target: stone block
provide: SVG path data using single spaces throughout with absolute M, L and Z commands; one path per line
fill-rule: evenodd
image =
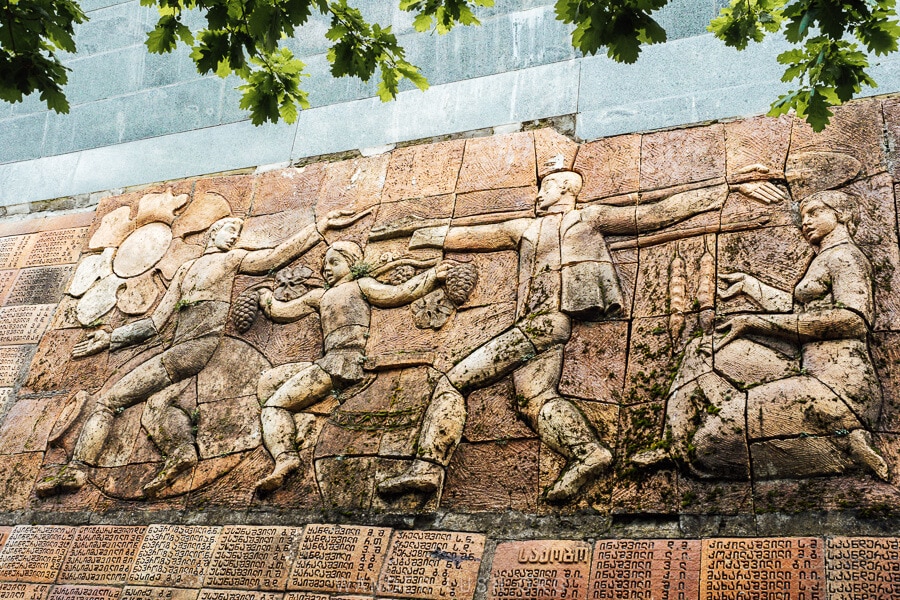
M 536 186 L 525 186 L 512 188 L 492 189 L 458 194 L 456 198 L 456 204 L 454 208 L 454 218 L 459 219 L 481 215 L 489 215 L 493 213 L 520 213 L 516 215 L 526 217 L 533 215 L 537 190 Z
M 438 143 L 412 146 L 395 150 L 391 154 L 385 186 L 382 198 L 383 202 L 391 202 L 411 198 L 421 198 L 452 193 L 455 189 L 466 142 L 462 139 Z
M 35 304 L 55 304 L 61 299 L 63 291 L 73 271 L 73 267 L 66 265 L 21 269 L 11 287 L 3 303 L 4 306 Z
M 574 600 L 583 600 L 589 597 L 588 580 L 591 569 L 591 546 L 586 542 L 563 540 L 541 540 L 537 541 L 508 542 L 497 545 L 491 567 L 491 576 L 487 592 L 487 599 L 507 598 L 511 595 L 522 595 L 531 598 L 546 600 L 560 598 L 570 598 Z
M 55 304 L 43 304 L 39 305 L 29 305 L 11 306 L 0 308 L 0 344 L 30 344 L 38 342 L 49 324 L 56 306 Z
M 150 525 L 146 530 L 140 549 L 128 578 L 128 583 L 147 586 L 162 586 L 199 588 L 213 556 L 213 549 L 222 528 L 206 526 Z
M 304 530 L 287 586 L 291 590 L 319 591 L 346 594 L 372 594 L 376 592 L 376 585 L 386 554 L 391 532 L 390 528 L 308 524 Z
M 639 190 L 641 155 L 641 135 L 624 135 L 598 140 L 581 145 L 576 156 L 573 169 L 581 174 L 584 180 L 582 190 L 578 198 L 582 202 L 636 192 Z
M 302 532 L 302 528 L 290 527 L 224 526 L 220 534 L 204 582 L 205 587 L 229 588 L 246 590 L 283 591 L 287 582 L 290 568 L 297 555 L 297 548 Z M 241 569 L 233 569 L 237 565 L 241 565 Z
M 892 568 L 900 559 L 900 539 L 893 537 L 840 537 L 825 539 L 825 549 L 827 598 L 835 600 L 847 600 L 857 598 L 865 598 L 894 597 L 900 594 L 900 586 L 891 573 Z
M 622 396 L 627 356 L 628 323 L 624 321 L 592 323 L 577 322 L 573 324 L 572 335 L 565 348 L 565 359 L 559 389 L 562 394 L 582 398 L 607 402 L 619 402 Z
M 641 139 L 641 163 L 640 186 L 643 191 L 702 181 L 721 177 L 725 169 L 725 139 L 723 126 L 719 125 L 708 126 L 645 134 Z
M 79 256 L 88 231 L 88 227 L 79 227 L 75 228 L 46 231 L 35 234 L 29 253 L 20 266 L 27 267 L 75 263 Z
M 109 526 L 84 526 L 79 528 L 62 564 L 57 581 L 61 583 L 124 584 L 141 545 L 145 531 L 145 527 Z
M 484 549 L 485 537 L 479 534 L 447 531 L 398 531 L 393 534 L 386 562 L 382 570 L 378 585 L 379 595 L 401 598 L 415 598 L 435 600 L 448 595 L 452 589 L 456 598 L 472 600 L 476 590 L 478 573 Z
M 33 584 L 11 583 L 0 583 L 0 594 L 4 594 L 9 595 L 13 594 L 17 595 L 24 600 L 46 600 L 51 587 L 49 584 Z
M 457 193 L 461 193 L 491 189 L 536 186 L 536 166 L 533 134 L 529 132 L 470 139 L 466 143 L 466 147 L 456 189 Z
M 618 540 L 601 540 L 596 542 L 593 549 L 589 592 L 592 598 L 644 597 L 655 598 L 697 598 L 699 592 L 700 574 L 701 540 L 622 539 Z
M 44 128 L 47 121 L 47 113 L 42 112 L 37 114 L 1 119 L 2 126 L 0 136 L 0 163 L 31 160 L 40 158 L 41 154 Z
M 199 594 L 199 589 L 170 588 L 164 587 L 137 586 L 125 586 L 121 591 L 120 600 L 196 600 Z
M 21 525 L 14 528 L 0 555 L 0 581 L 8 581 L 38 583 L 54 583 L 69 547 L 75 536 L 76 527 Z
M 19 269 L 26 258 L 32 242 L 32 236 L 26 235 L 14 235 L 0 238 L 0 266 L 4 269 Z
M 462 443 L 455 451 L 447 472 L 441 503 L 443 508 L 495 512 L 510 510 L 532 512 L 536 510 L 540 491 L 538 478 L 539 466 L 539 442 L 535 439 L 520 440 L 504 440 L 476 444 Z
M 530 429 L 517 414 L 515 407 L 515 392 L 511 378 L 507 377 L 495 384 L 475 390 L 469 394 L 466 400 L 468 414 L 464 431 L 464 438 L 471 442 L 497 441 L 533 437 L 538 435 Z
M 252 210 L 253 216 L 277 213 L 288 210 L 302 209 L 308 212 L 311 220 L 316 198 L 323 182 L 325 173 L 325 163 L 315 163 L 299 168 L 282 169 L 266 173 L 258 177 Z
M 9 410 L 0 429 L 0 454 L 15 455 L 25 452 L 40 452 L 46 449 L 47 439 L 61 409 L 57 400 L 52 398 L 23 398 L 14 404 Z
M 72 69 L 67 86 L 67 98 L 73 106 L 135 92 L 141 88 L 144 65 L 144 58 L 147 54 L 146 47 L 139 45 L 93 56 L 78 57 L 74 60 L 67 61 L 67 65 Z
M 120 593 L 120 589 L 116 587 L 87 585 L 55 585 L 51 590 L 48 596 L 47 600 L 71 600 L 76 598 L 88 600 L 116 600 Z
M 742 169 L 758 164 L 768 169 L 769 174 L 779 178 L 783 176 L 785 163 L 790 142 L 793 121 L 788 115 L 776 118 L 758 117 L 730 122 L 724 125 L 726 154 L 726 173 L 729 181 L 734 181 L 735 175 Z

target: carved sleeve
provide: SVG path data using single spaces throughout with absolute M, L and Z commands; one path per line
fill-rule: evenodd
M 275 322 L 284 323 L 295 321 L 318 310 L 324 290 L 318 288 L 308 292 L 302 296 L 293 300 L 285 302 L 272 299 L 261 304 L 261 308 L 266 316 Z
M 121 326 L 112 331 L 110 338 L 110 350 L 114 351 L 123 347 L 138 344 L 157 335 L 158 331 L 151 318 L 144 318 L 129 324 Z
M 272 249 L 259 250 L 248 252 L 241 263 L 240 271 L 249 274 L 264 274 L 290 263 L 324 239 L 317 229 L 315 224 L 310 224 Z
M 437 287 L 437 279 L 433 268 L 414 277 L 399 285 L 390 285 L 379 282 L 373 278 L 363 278 L 358 281 L 361 291 L 369 302 L 373 305 L 380 308 L 391 308 L 408 304 L 424 296 Z

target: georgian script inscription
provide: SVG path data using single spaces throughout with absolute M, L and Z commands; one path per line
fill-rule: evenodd
M 15 306 L 0 308 L 0 343 L 19 344 L 37 343 L 44 332 L 56 307 L 55 303 L 41 305 Z
M 332 597 L 326 594 L 321 594 L 302 592 L 289 592 L 284 595 L 284 600 L 330 600 Z
M 50 587 L 49 585 L 43 584 L 13 583 L 0 583 L 0 600 L 46 600 Z
M 822 540 L 815 538 L 766 538 L 762 539 L 716 539 L 703 541 L 701 571 L 701 598 L 708 600 L 736 600 L 750 596 L 764 597 L 768 600 L 825 600 L 824 547 Z
M 352 593 L 374 593 L 376 582 L 386 554 L 390 532 L 390 528 L 350 527 L 338 525 L 320 525 L 312 524 L 306 526 L 288 585 L 290 589 Z
M 62 567 L 59 577 L 59 583 L 94 583 L 117 584 L 124 583 L 140 546 L 144 533 L 144 527 L 106 526 L 89 526 L 80 528 Z
M 62 265 L 64 266 L 50 266 L 21 270 L 12 287 L 4 303 L 5 306 L 34 304 L 49 304 L 57 302 L 61 296 L 64 288 L 72 273 L 74 267 Z
M 458 532 L 428 531 L 401 531 L 394 534 L 388 553 L 388 557 L 380 577 L 378 593 L 385 596 L 438 600 L 444 598 L 470 599 L 474 595 L 485 539 L 482 535 Z
M 196 600 L 199 593 L 199 589 L 189 589 L 181 588 L 161 587 L 127 586 L 123 590 L 119 600 Z
M 15 526 L 0 555 L 0 581 L 12 581 L 42 583 L 54 583 L 70 543 L 75 535 L 75 528 L 60 526 L 26 526 Z
M 28 348 L 18 346 L 14 347 L 6 347 L 0 348 L 0 387 L 6 387 L 15 385 L 21 369 L 28 358 L 29 353 Z
M 12 236 L 8 237 L 0 238 L 0 269 L 16 269 L 23 258 L 27 248 L 30 236 Z
M 697 598 L 699 587 L 701 545 L 699 540 L 603 540 L 597 542 L 594 548 L 589 593 L 590 600 L 600 600 L 624 598 L 637 599 L 650 598 L 664 600 L 693 600 Z
M 861 538 L 838 537 L 827 540 L 826 546 L 828 600 L 860 600 L 891 599 L 900 597 L 900 538 Z
M 72 263 L 77 261 L 88 227 L 53 231 L 36 234 L 32 247 L 23 266 L 25 267 Z
M 1 549 L 8 539 L 12 531 L 12 527 L 0 527 L 0 547 Z M 0 390 L 0 401 L 5 401 L 6 398 L 2 395 L 2 390 Z
M 77 585 L 60 585 L 54 587 L 48 596 L 48 600 L 118 600 L 120 591 L 117 587 Z
M 514 598 L 545 599 L 565 598 L 573 600 L 583 600 L 587 598 L 591 550 L 587 542 L 541 540 L 498 544 L 492 565 L 491 578 L 488 597 L 495 600 Z
M 6 296 L 18 274 L 19 270 L 0 270 L 0 304 L 4 304 Z
M 220 527 L 193 526 L 152 525 L 147 528 L 140 550 L 128 580 L 128 583 L 150 585 L 199 587 L 212 556 L 217 537 Z
M 290 566 L 294 558 L 302 529 L 292 527 L 258 527 L 226 526 L 223 530 L 213 554 L 212 562 L 208 570 L 204 585 L 210 587 L 271 590 L 283 590 L 287 581 Z M 209 598 L 205 600 L 233 600 L 229 598 L 216 599 Z
M 255 591 L 231 590 L 201 589 L 197 600 L 282 600 L 284 594 L 280 593 L 263 592 Z

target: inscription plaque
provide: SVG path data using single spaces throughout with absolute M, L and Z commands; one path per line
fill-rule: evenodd
M 0 581 L 9 581 L 43 583 L 54 583 L 70 543 L 75 535 L 75 528 L 63 526 L 31 526 L 26 525 L 15 527 L 0 554 Z
M 765 538 L 761 539 L 712 539 L 703 541 L 701 569 L 701 598 L 711 600 L 736 600 L 749 597 L 766 598 L 770 600 L 825 600 L 824 549 L 822 540 L 815 538 Z
M 5 306 L 33 304 L 51 304 L 59 301 L 66 284 L 73 270 L 72 266 L 62 265 L 60 266 L 50 266 L 21 270 L 4 302 Z
M 444 598 L 472 599 L 476 588 L 477 578 L 485 541 L 485 536 L 471 533 L 435 531 L 403 531 L 394 533 L 388 552 L 387 559 L 379 579 L 378 594 L 386 596 L 437 600 Z
M 0 238 L 0 269 L 17 269 L 26 252 L 30 236 L 24 235 L 22 236 L 13 236 Z
M 503 543 L 498 545 L 493 560 L 488 595 L 491 599 L 526 598 L 539 600 L 546 599 L 566 598 L 572 600 L 583 600 L 587 598 L 591 551 L 590 545 L 584 542 L 556 540 Z
M 26 267 L 73 263 L 77 261 L 88 228 L 76 228 L 44 232 L 36 234 L 30 251 L 22 266 Z
M 79 528 L 60 572 L 58 582 L 63 583 L 96 583 L 121 584 L 125 582 L 133 562 L 138 552 L 145 529 L 141 527 L 109 526 L 88 526 Z
M 48 596 L 47 600 L 118 600 L 120 591 L 117 587 L 99 586 L 77 585 L 59 585 L 53 587 Z
M 166 587 L 132 586 L 126 586 L 123 590 L 119 600 L 196 600 L 199 593 L 199 589 L 176 588 Z
M 258 591 L 201 589 L 197 600 L 282 600 L 284 593 L 262 592 Z
M 10 535 L 12 531 L 12 527 L 0 527 L 0 550 L 4 546 Z M 0 401 L 5 401 L 6 398 L 2 395 L 3 390 L 0 390 Z
M 7 295 L 14 281 L 18 275 L 18 270 L 0 270 L 0 306 L 4 303 Z
M 212 561 L 204 581 L 205 587 L 218 587 L 243 589 L 284 590 L 288 577 L 289 570 L 302 532 L 301 528 L 284 527 L 227 526 L 223 528 L 213 554 Z M 230 600 L 217 598 L 214 600 Z
M 0 308 L 0 344 L 20 344 L 37 343 L 47 327 L 57 304 L 43 304 L 39 305 L 13 306 Z
M 305 528 L 288 584 L 289 589 L 351 593 L 373 593 L 386 553 L 391 530 L 387 528 L 310 524 Z
M 289 592 L 284 595 L 284 600 L 331 600 L 332 596 L 325 594 L 320 594 L 305 592 Z
M 147 528 L 139 552 L 127 582 L 134 584 L 169 586 L 200 587 L 207 566 L 212 558 L 213 550 L 220 527 L 195 526 L 152 525 Z
M 826 541 L 827 589 L 829 600 L 875 600 L 900 598 L 900 538 L 887 538 L 837 537 Z
M 45 584 L 13 583 L 0 583 L 0 599 L 5 600 L 46 600 L 48 593 L 51 585 Z
M 14 386 L 21 370 L 28 357 L 29 349 L 20 346 L 14 347 L 0 347 L 0 387 L 5 387 Z
M 589 599 L 594 600 L 625 598 L 648 598 L 664 600 L 695 600 L 699 592 L 701 542 L 697 540 L 602 540 L 595 543 L 592 562 Z

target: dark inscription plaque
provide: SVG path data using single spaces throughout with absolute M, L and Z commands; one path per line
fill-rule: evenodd
M 65 583 L 124 584 L 138 551 L 145 531 L 145 527 L 109 526 L 87 526 L 79 528 L 75 539 L 71 546 L 60 572 L 58 582 Z
M 0 600 L 46 600 L 48 593 L 50 589 L 50 585 L 46 584 L 15 583 L 0 583 Z
M 54 583 L 68 548 L 75 534 L 75 528 L 62 526 L 26 526 L 15 526 L 0 555 L 0 581 L 9 581 L 43 583 Z
M 900 538 L 890 538 L 838 537 L 826 541 L 827 587 L 829 600 L 892 600 L 900 598 Z
M 299 547 L 296 561 L 290 575 L 287 589 L 374 594 L 378 576 L 385 558 L 391 529 L 387 528 L 312 524 L 306 526 Z
M 36 234 L 30 251 L 27 258 L 22 266 L 26 267 L 73 263 L 78 259 L 88 228 L 74 228 L 40 233 Z
M 221 527 L 193 526 L 151 525 L 147 529 L 139 552 L 128 579 L 128 583 L 159 586 L 171 586 L 200 587 L 207 567 L 211 560 L 216 540 Z
M 681 600 L 696 600 L 699 590 L 701 541 L 697 540 L 600 540 L 594 546 L 589 593 L 589 600 L 626 599 Z
M 764 538 L 760 539 L 712 539 L 703 541 L 701 573 L 701 600 L 741 600 L 755 598 L 770 600 L 825 600 L 824 549 L 823 540 L 816 538 Z
M 477 577 L 485 543 L 485 536 L 469 533 L 434 531 L 403 531 L 394 533 L 386 561 L 379 580 L 378 595 L 383 596 L 437 600 L 445 598 L 472 599 L 476 588 Z
M 283 600 L 283 593 L 264 592 L 258 591 L 235 590 L 201 589 L 197 600 Z
M 119 600 L 196 600 L 200 590 L 194 589 L 163 587 L 126 586 L 123 590 Z
M 226 526 L 222 531 L 204 582 L 205 587 L 272 590 L 284 590 L 302 530 L 294 527 L 272 527 Z
M 59 585 L 53 587 L 48 596 L 47 600 L 119 600 L 120 589 L 115 587 L 101 586 L 75 585 Z
M 26 251 L 31 236 L 23 235 L 25 236 L 15 236 L 0 238 L 0 269 L 15 269 L 19 267 Z
M 58 302 L 61 297 L 66 284 L 73 270 L 73 266 L 48 266 L 21 270 L 4 302 L 5 306 L 33 304 L 49 304 Z
M 558 598 L 573 600 L 583 600 L 587 598 L 591 551 L 590 545 L 585 542 L 554 540 L 516 542 L 499 544 L 494 555 L 488 592 L 488 599 L 499 600 L 525 598 L 537 600 L 550 600 Z
M 305 592 L 289 592 L 284 595 L 284 600 L 331 600 L 332 596 L 325 594 L 320 594 Z
M 21 370 L 29 356 L 30 351 L 29 347 L 15 346 L 9 347 L 0 347 L 0 387 L 10 387 L 15 385 Z
M 22 344 L 37 343 L 48 325 L 56 306 L 55 304 L 43 304 L 41 305 L 13 306 L 0 308 L 0 344 Z

